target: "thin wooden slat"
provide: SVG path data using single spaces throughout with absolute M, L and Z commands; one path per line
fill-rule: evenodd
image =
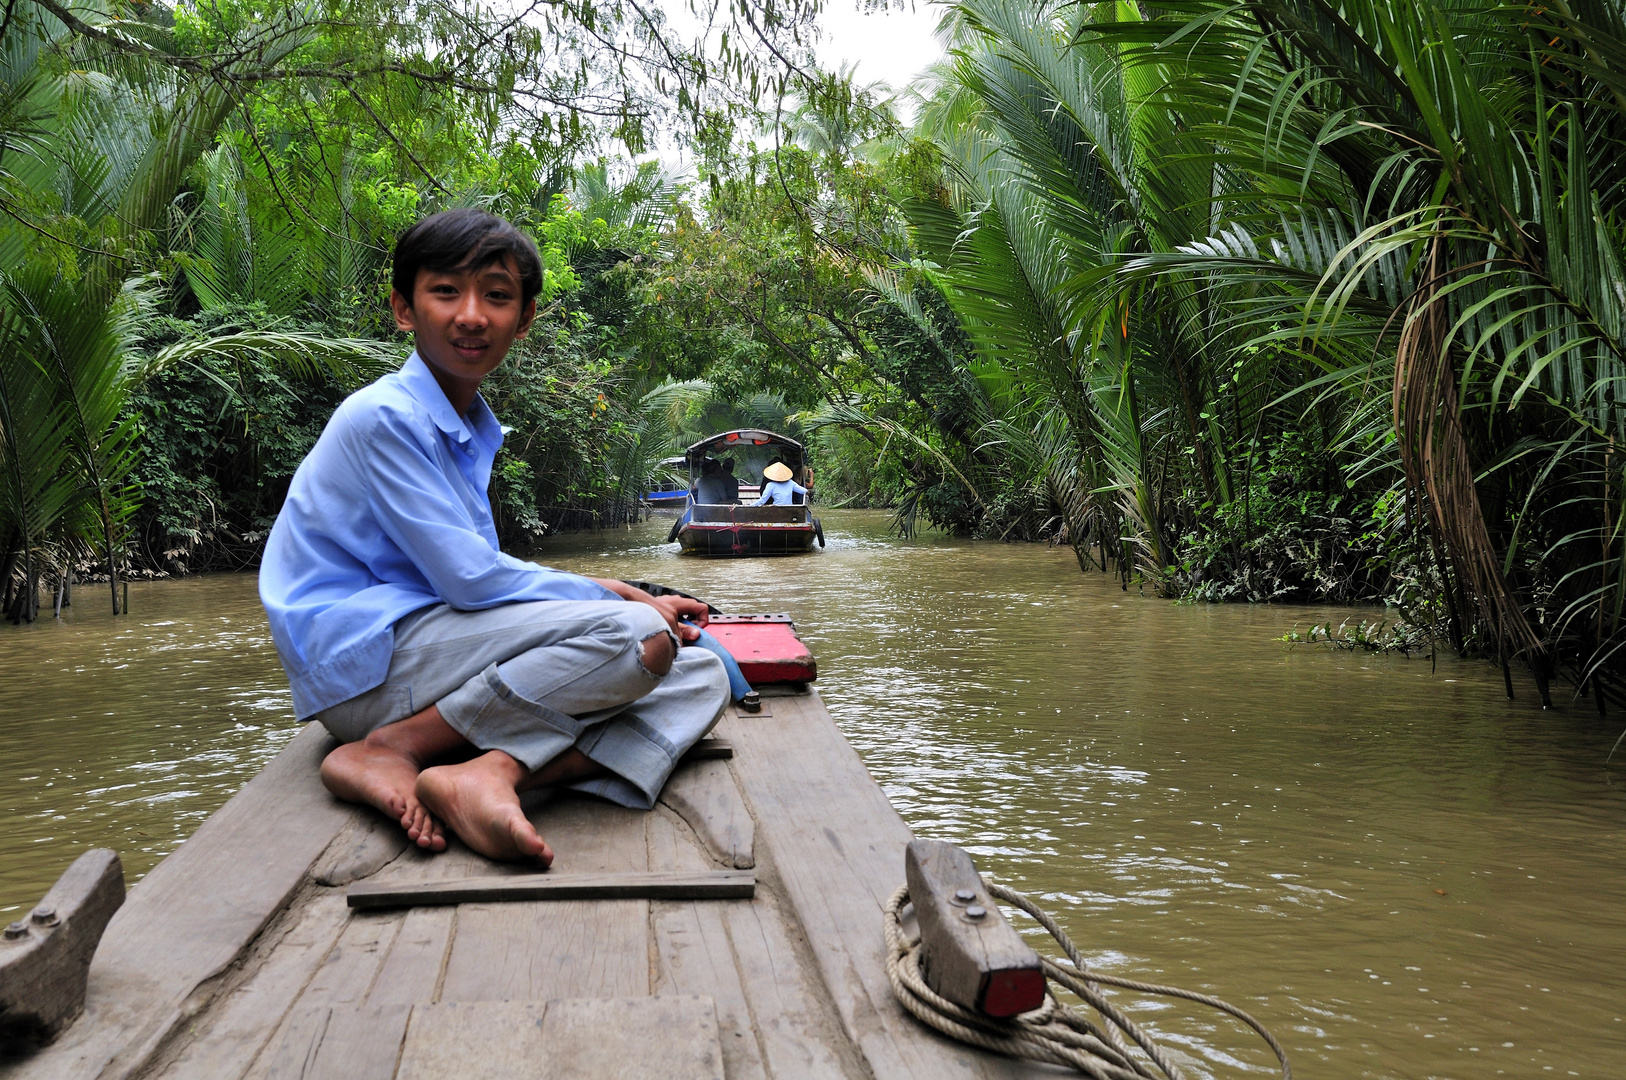
M 242 951 L 284 906 L 333 837 L 361 811 L 333 799 L 321 786 L 317 768 L 333 742 L 319 724 L 309 724 L 267 767 L 129 892 L 127 902 L 110 923 L 90 968 L 85 1013 L 56 1043 L 7 1072 L 20 1080 L 54 1080 L 80 1076 L 122 1080 L 144 1067 L 155 1049 L 180 1025 L 208 1003 L 213 979 L 237 961 Z
M 774 719 L 728 722 L 727 734 L 748 766 L 739 770 L 742 786 L 789 900 L 849 1039 L 858 1046 L 876 1080 L 1040 1075 L 1040 1067 L 969 1050 L 926 1029 L 897 1004 L 886 975 L 881 919 L 885 901 L 904 878 L 904 850 L 912 834 L 836 727 L 816 694 L 777 699 Z
M 715 737 L 710 737 L 698 740 L 683 756 L 681 762 L 731 759 L 734 755 L 734 746 L 727 740 Z
M 414 1006 L 395 1080 L 512 1080 L 539 1076 L 549 1055 L 553 1052 L 543 1041 L 543 1018 L 548 1004 L 538 1001 L 492 1001 L 484 1002 L 453 1002 Z
M 754 825 L 726 762 L 710 761 L 681 766 L 672 776 L 659 799 L 683 818 L 718 861 L 738 869 L 747 869 L 755 866 L 754 843 Z
M 346 896 L 352 909 L 372 909 L 451 904 L 522 901 L 693 899 L 748 899 L 755 891 L 755 875 L 749 871 L 718 870 L 714 871 L 551 875 L 487 876 L 418 883 L 397 882 L 353 885 Z
M 604 999 L 550 1000 L 541 1027 L 547 1055 L 542 1077 L 549 1080 L 725 1080 L 714 1004 L 709 997 L 694 995 Z

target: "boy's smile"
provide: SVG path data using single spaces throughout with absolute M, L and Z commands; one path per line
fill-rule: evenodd
M 511 257 L 476 269 L 419 270 L 410 301 L 394 290 L 390 299 L 399 329 L 414 332 L 417 351 L 460 416 L 467 412 L 482 380 L 498 367 L 515 341 L 525 336 L 535 316 L 535 300 L 523 304 L 518 269 Z

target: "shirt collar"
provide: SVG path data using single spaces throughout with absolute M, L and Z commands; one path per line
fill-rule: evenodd
M 414 351 L 399 371 L 402 384 L 411 396 L 426 408 L 439 429 L 460 442 L 466 442 L 475 437 L 494 446 L 501 446 L 504 432 L 483 397 L 477 394 L 465 419 L 457 414 L 425 361 Z

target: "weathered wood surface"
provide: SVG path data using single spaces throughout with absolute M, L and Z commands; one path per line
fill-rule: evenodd
M 604 999 L 550 1001 L 542 1025 L 543 1044 L 547 1047 L 547 1061 L 539 1075 L 551 1080 L 725 1080 L 714 1005 L 709 997 L 691 995 Z
M 727 730 L 743 767 L 737 771 L 745 797 L 766 836 L 780 881 L 848 1036 L 878 1080 L 1042 1075 L 1042 1067 L 975 1051 L 929 1032 L 897 1004 L 886 975 L 881 920 L 885 904 L 903 877 L 903 852 L 912 835 L 813 692 L 804 696 L 776 699 L 774 718 L 731 721 Z
M 652 905 L 651 922 L 658 963 L 655 993 L 700 993 L 714 998 L 727 1075 L 732 1080 L 759 1080 L 770 1075 L 778 1080 L 866 1075 L 853 1054 L 848 1053 L 835 1013 L 818 986 L 811 963 L 799 952 L 771 890 L 763 889 L 751 904 L 659 903 Z M 658 817 L 649 822 L 650 865 L 704 866 L 707 855 L 682 839 L 681 827 Z
M 755 825 L 727 765 L 719 761 L 696 762 L 678 771 L 670 780 L 659 800 L 683 818 L 714 857 L 725 865 L 741 869 L 755 867 L 754 842 Z
M 649 1075 L 763 1080 L 826 1077 L 878 1080 L 1037 1075 L 1042 1071 L 957 1046 L 925 1030 L 894 1003 L 884 974 L 881 905 L 903 878 L 903 852 L 910 835 L 813 694 L 778 695 L 770 716 L 729 713 L 718 729 L 733 758 L 708 755 L 682 763 L 663 804 L 645 814 L 574 796 L 527 804 L 527 811 L 558 854 L 548 880 L 631 874 L 716 874 L 749 857 L 758 883 L 752 899 L 474 902 L 390 910 L 351 910 L 334 881 L 410 885 L 478 878 L 494 887 L 535 874 L 534 867 L 492 864 L 456 843 L 438 856 L 402 844 L 385 866 L 368 870 L 399 843 L 362 811 L 336 805 L 320 789 L 315 768 L 327 740 L 310 730 L 132 893 L 127 909 L 145 913 L 130 926 L 156 935 L 150 948 L 108 931 L 116 945 L 92 967 L 92 1007 L 58 1047 L 0 1076 L 70 1080 L 139 1075 L 139 1080 L 239 1080 L 336 1075 L 474 1079 L 516 1055 L 535 1063 L 534 1031 L 558 1042 L 530 1076 L 606 1075 L 598 1055 L 653 1039 L 675 1061 L 694 1062 Z M 650 1022 L 667 1000 L 704 1000 L 709 1020 L 683 1019 L 678 1032 Z M 710 1031 L 711 1056 L 678 1045 L 696 1031 Z M 494 1023 L 500 1017 L 528 1016 L 531 1026 Z M 610 1075 L 637 1075 L 617 1063 Z
M 0 942 L 0 1045 L 37 1047 L 56 1037 L 83 1010 L 89 964 L 110 919 L 126 899 L 122 865 L 115 851 L 94 848 L 77 858 L 26 917 L 8 925 Z
M 406 1005 L 370 1005 L 362 1006 L 316 1007 L 302 1010 L 288 1027 L 269 1059 L 269 1080 L 393 1080 L 412 1008 Z
M 380 814 L 358 814 L 331 843 L 311 871 L 312 878 L 318 885 L 343 886 L 370 876 L 397 858 L 409 843 L 406 833 L 399 825 Z
M 1039 958 L 1007 920 L 988 893 L 969 855 L 957 846 L 938 840 L 914 839 L 906 847 L 906 880 L 921 939 L 921 967 L 926 983 L 940 995 L 967 1008 L 1005 1019 L 1041 1007 L 1045 994 L 1045 979 Z
M 417 883 L 390 882 L 353 885 L 346 896 L 350 908 L 377 909 L 485 902 L 541 901 L 689 899 L 694 900 L 749 899 L 755 892 L 755 876 L 746 870 L 647 872 L 555 875 L 544 873 L 511 876 L 487 875 Z
M 212 997 L 210 982 L 232 965 L 306 878 L 310 866 L 357 811 L 335 801 L 321 786 L 317 767 L 333 741 L 318 725 L 310 724 L 246 787 L 200 827 L 197 833 L 142 880 L 109 925 L 90 968 L 85 1013 L 56 1043 L 29 1059 L 0 1070 L 0 1076 L 46 1080 L 83 1077 L 117 1080 L 138 1070 L 179 1025 Z
M 414 1008 L 396 1076 L 400 1080 L 507 1080 L 518 1077 L 541 1077 L 550 1052 L 544 1038 L 544 1017 L 550 1003 L 537 1001 L 483 1001 L 419 1005 Z

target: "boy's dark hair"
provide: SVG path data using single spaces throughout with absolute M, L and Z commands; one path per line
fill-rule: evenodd
M 438 272 L 479 270 L 510 256 L 518 269 L 523 306 L 541 293 L 543 273 L 541 260 L 534 242 L 511 223 L 482 209 L 462 208 L 435 213 L 418 221 L 399 237 L 393 255 L 392 286 L 411 306 L 418 270 Z

